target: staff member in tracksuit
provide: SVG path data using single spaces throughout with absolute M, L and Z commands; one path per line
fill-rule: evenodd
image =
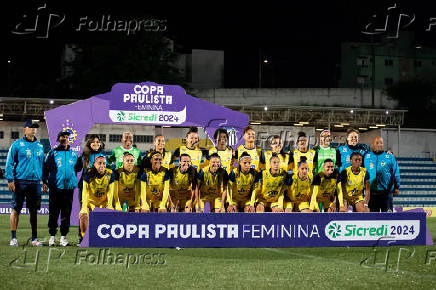
M 394 196 L 399 195 L 400 181 L 400 176 L 398 164 L 394 156 L 383 149 L 383 139 L 379 136 L 373 139 L 372 151 L 367 154 L 364 159 L 365 168 L 367 169 L 370 175 L 370 188 L 371 194 L 369 206 L 371 212 L 376 212 L 383 211 L 381 212 L 393 211 L 392 200 L 392 191 Z
M 42 170 L 44 158 L 44 154 L 43 145 L 39 142 L 35 136 L 39 125 L 31 120 L 27 120 L 23 127 L 24 137 L 15 141 L 9 150 L 6 163 L 6 178 L 8 181 L 8 187 L 12 194 L 10 223 L 11 235 L 10 246 L 18 246 L 18 242 L 16 236 L 16 232 L 19 220 L 19 215 L 23 206 L 24 200 L 26 200 L 26 205 L 29 210 L 31 228 L 32 230 L 32 246 L 42 246 L 42 243 L 37 240 L 37 212 L 40 208 L 41 202 L 41 187 L 40 182 L 42 178 Z
M 76 152 L 72 151 L 69 145 L 69 138 L 70 132 L 66 131 L 60 131 L 57 136 L 57 140 L 60 145 L 48 153 L 44 163 L 43 178 L 44 187 L 49 187 L 49 219 L 48 224 L 50 237 L 49 242 L 49 246 L 55 246 L 55 238 L 57 231 L 59 213 L 61 217 L 61 223 L 60 227 L 61 237 L 59 244 L 66 247 L 68 244 L 66 237 L 69 231 L 74 189 L 77 185 L 76 171 L 75 168 L 78 158 Z
M 347 132 L 347 139 L 346 144 L 338 147 L 341 157 L 340 167 L 339 172 L 341 172 L 352 165 L 350 157 L 352 153 L 357 152 L 362 156 L 366 156 L 370 149 L 368 145 L 362 143 L 358 143 L 359 141 L 359 131 L 356 129 L 349 129 Z

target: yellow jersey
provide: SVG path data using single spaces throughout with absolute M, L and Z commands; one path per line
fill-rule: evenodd
M 315 176 L 312 184 L 313 186 L 311 204 L 311 209 L 318 208 L 318 203 L 323 202 L 325 208 L 331 205 L 329 204 L 334 201 L 335 196 L 336 192 L 338 197 L 340 207 L 343 206 L 343 200 L 341 184 L 340 175 L 336 168 L 330 176 L 326 176 L 323 171 Z
M 216 153 L 220 156 L 221 166 L 222 168 L 226 170 L 227 174 L 230 174 L 233 168 L 233 154 L 232 149 L 227 147 L 225 150 L 219 150 L 215 147 L 209 149 L 208 156 L 213 155 L 211 154 Z
M 200 199 L 204 199 L 206 197 L 212 198 L 213 197 L 221 197 L 223 190 L 227 187 L 228 181 L 228 177 L 227 173 L 223 168 L 219 168 L 215 173 L 210 172 L 210 168 L 207 167 L 200 170 L 198 174 L 198 178 L 200 194 Z
M 341 172 L 341 183 L 344 188 L 347 191 L 342 193 L 349 197 L 364 196 L 365 182 L 369 180 L 370 178 L 369 174 L 366 168 L 360 167 L 359 174 L 354 174 L 350 166 Z
M 283 154 L 279 153 L 277 154 L 280 160 L 280 169 L 282 169 L 284 171 L 288 171 L 290 168 L 290 157 L 288 153 Z M 265 165 L 265 169 L 268 170 L 270 169 L 270 160 L 272 156 L 273 152 L 270 150 L 266 151 L 264 151 Z
M 315 150 L 311 149 L 304 153 L 303 153 L 297 149 L 291 152 L 290 159 L 290 163 L 293 163 L 293 167 L 292 169 L 294 173 L 296 173 L 298 169 L 298 162 L 300 162 L 302 156 L 304 156 L 308 159 L 306 159 L 308 166 L 309 171 L 309 175 L 313 175 L 314 161 L 314 159 L 316 152 Z
M 141 198 L 142 208 L 149 210 L 149 202 L 156 202 L 161 201 L 160 206 L 161 210 L 165 208 L 168 199 L 169 193 L 169 176 L 167 168 L 160 167 L 158 171 L 154 173 L 152 169 L 147 168 L 141 176 Z
M 122 210 L 122 206 L 124 202 L 127 202 L 128 207 L 135 207 L 135 209 L 140 209 L 141 184 L 140 180 L 138 176 L 139 168 L 135 166 L 132 172 L 125 171 L 123 167 L 121 167 L 114 171 L 114 183 L 115 181 L 114 190 L 114 201 L 115 209 Z
M 262 168 L 259 167 L 263 166 L 264 160 L 262 160 L 262 156 L 263 157 L 261 148 L 256 147 L 256 146 L 252 149 L 247 149 L 246 150 L 245 145 L 240 145 L 237 149 L 237 156 L 239 157 L 241 156 L 243 152 L 247 152 L 251 157 L 251 167 L 257 171 L 258 171 Z
M 258 183 L 259 179 L 259 173 L 252 168 L 250 170 L 246 175 L 237 168 L 232 170 L 229 176 L 229 193 L 228 198 L 230 205 L 234 202 L 246 202 L 251 200 Z
M 195 190 L 197 183 L 197 173 L 194 167 L 189 167 L 185 173 L 181 173 L 179 167 L 175 168 L 171 168 L 169 171 L 170 184 L 170 188 L 169 188 L 171 196 L 176 195 L 187 195 L 191 196 L 192 190 Z
M 172 159 L 176 157 L 178 158 L 183 154 L 188 154 L 191 158 L 191 166 L 198 170 L 200 167 L 201 169 L 202 162 L 202 158 L 207 154 L 205 150 L 205 149 L 200 148 L 190 149 L 183 145 L 178 148 L 174 151 Z
M 109 169 L 105 169 L 103 175 L 92 178 L 90 178 L 88 173 L 84 175 L 83 180 L 82 202 L 82 206 L 81 213 L 87 213 L 89 208 L 92 210 L 96 207 L 101 207 L 112 208 L 113 202 L 114 180 L 114 176 L 113 171 Z
M 301 178 L 297 174 L 293 174 L 291 179 L 291 184 L 289 188 L 288 196 L 291 201 L 294 202 L 310 202 L 311 198 L 311 186 L 313 181 L 312 177 L 308 175 L 306 179 L 305 180 L 299 179 Z
M 161 166 L 167 169 L 171 168 L 170 167 L 171 161 L 171 153 L 167 151 L 164 151 L 164 153 L 162 157 L 162 162 Z M 151 154 L 154 151 L 151 151 L 147 153 L 147 158 L 149 158 Z
M 275 176 L 272 175 L 270 170 L 264 170 L 260 176 L 259 175 L 260 179 L 258 185 L 257 193 L 258 199 L 269 203 L 272 202 L 279 202 L 279 207 L 283 207 L 283 200 L 285 191 L 287 186 L 289 182 L 288 174 L 282 170 Z

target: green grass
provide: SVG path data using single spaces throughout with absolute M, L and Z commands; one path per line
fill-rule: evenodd
M 129 288 L 250 288 L 297 288 L 304 289 L 308 288 L 387 289 L 399 289 L 408 288 L 431 289 L 436 287 L 436 260 L 432 260 L 430 264 L 426 265 L 427 251 L 435 251 L 431 254 L 436 258 L 436 246 L 402 247 L 414 252 L 413 256 L 407 259 L 410 252 L 401 249 L 402 255 L 398 263 L 399 247 L 389 247 L 388 271 L 381 265 L 374 265 L 374 249 L 361 247 L 357 248 L 185 248 L 180 251 L 167 248 L 110 248 L 110 252 L 123 256 L 155 253 L 162 255 L 152 260 L 163 264 L 152 265 L 143 263 L 131 265 L 127 268 L 125 264 L 95 265 L 86 262 L 76 263 L 76 255 L 85 253 L 98 255 L 99 248 L 82 249 L 74 246 L 64 248 L 39 248 L 23 247 L 13 248 L 9 246 L 9 215 L 0 215 L 0 289 L 27 289 L 114 288 L 118 287 Z M 17 235 L 19 242 L 23 243 L 31 235 L 27 216 L 21 216 L 20 227 Z M 39 216 L 39 237 L 48 239 L 47 216 Z M 427 220 L 434 240 L 436 240 L 436 219 L 432 218 Z M 377 263 L 381 263 L 388 248 L 377 248 Z M 38 267 L 24 263 L 24 256 L 27 255 L 27 262 L 34 261 L 37 251 L 39 251 Z M 77 228 L 73 227 L 68 239 L 76 241 Z M 65 249 L 61 259 L 53 259 L 47 264 L 48 256 L 56 257 Z M 366 264 L 360 265 L 365 258 L 370 258 Z

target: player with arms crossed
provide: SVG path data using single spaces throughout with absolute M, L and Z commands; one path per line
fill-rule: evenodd
M 95 157 L 93 166 L 83 178 L 82 207 L 79 217 L 82 238 L 88 227 L 88 219 L 89 221 L 88 213 L 96 207 L 113 209 L 114 176 L 113 171 L 110 169 L 106 168 L 106 155 L 100 154 Z
M 204 168 L 199 171 L 198 176 L 198 181 L 199 191 L 197 200 L 199 200 L 199 206 L 198 210 L 204 211 L 204 206 L 207 201 L 210 205 L 210 211 L 225 213 L 225 203 L 227 194 L 228 176 L 225 170 L 221 167 L 219 154 L 213 153 L 209 158 L 209 167 Z
M 140 212 L 141 183 L 139 177 L 138 178 L 139 168 L 135 164 L 135 157 L 129 152 L 125 152 L 123 158 L 123 166 L 114 171 L 114 178 L 115 182 L 114 189 L 114 202 L 116 210 L 124 210 L 124 203 L 126 203 L 127 209 L 125 209 L 129 212 Z
M 194 197 L 198 194 L 197 189 L 197 174 L 196 169 L 191 166 L 191 157 L 187 154 L 181 154 L 180 159 L 179 165 L 177 168 L 173 168 L 169 169 L 170 186 L 169 189 L 169 200 L 170 208 L 172 212 L 193 212 L 193 205 Z
M 166 168 L 162 167 L 162 156 L 160 152 L 155 151 L 150 154 L 151 168 L 146 168 L 141 175 L 141 208 L 142 212 L 158 211 L 159 212 L 167 212 L 167 204 L 169 196 L 169 187 L 170 183 L 168 171 Z
M 181 146 L 174 151 L 171 162 L 172 163 L 178 159 L 181 154 L 188 154 L 191 158 L 191 164 L 197 171 L 201 168 L 202 162 L 202 158 L 207 156 L 207 150 L 199 147 L 198 146 L 199 141 L 198 128 L 192 126 L 186 134 L 186 145 Z
M 264 150 L 265 165 L 265 169 L 268 170 L 270 169 L 270 160 L 272 156 L 273 153 L 277 154 L 280 160 L 280 167 L 282 170 L 287 172 L 291 169 L 290 156 L 289 154 L 284 152 L 283 147 L 283 142 L 280 137 L 281 136 L 276 135 L 272 137 L 271 142 L 271 150 L 265 151 Z
M 297 144 L 297 149 L 293 150 L 290 155 L 290 159 L 291 167 L 293 172 L 297 172 L 298 170 L 298 164 L 303 156 L 306 157 L 306 161 L 308 165 L 309 173 L 308 171 L 309 176 L 313 176 L 314 161 L 314 157 L 316 152 L 312 149 L 308 150 L 308 139 L 305 133 L 304 132 L 300 132 L 298 133 Z
M 353 206 L 353 211 L 362 212 L 369 212 L 368 204 L 370 199 L 370 177 L 368 172 L 366 168 L 361 167 L 362 161 L 362 156 L 357 152 L 353 152 L 350 157 L 352 165 L 341 172 L 341 181 L 342 189 L 344 200 L 344 206 L 346 210 L 349 204 Z
M 256 146 L 255 145 L 255 134 L 256 134 L 254 130 L 251 126 L 246 126 L 243 131 L 244 145 L 240 145 L 237 149 L 237 156 L 240 156 L 243 152 L 247 152 L 251 157 L 251 167 L 254 169 L 258 171 L 262 168 L 264 168 L 264 157 L 262 151 L 262 149 Z
M 229 177 L 229 188 L 228 201 L 229 203 L 228 212 L 255 212 L 254 208 L 254 204 L 251 203 L 253 193 L 257 185 L 259 177 L 259 173 L 252 168 L 251 167 L 251 156 L 247 152 L 243 152 L 239 158 L 238 167 L 232 170 Z
M 307 172 L 309 171 L 307 162 L 305 156 L 302 156 L 298 165 L 298 169 L 297 173 L 294 173 L 290 179 L 290 184 L 289 189 L 285 198 L 285 212 L 290 212 L 295 211 L 304 213 L 311 212 L 310 206 L 310 202 L 312 194 L 311 187 L 313 181 Z
M 336 212 L 336 204 L 339 200 L 339 205 L 341 210 L 343 211 L 343 197 L 339 172 L 335 167 L 334 162 L 330 159 L 326 159 L 324 162 L 323 171 L 314 177 L 314 180 L 312 184 L 312 195 L 311 200 L 310 207 L 313 211 L 320 212 L 319 204 L 322 203 L 324 209 L 327 209 L 327 212 Z
M 266 170 L 262 171 L 258 185 L 254 195 L 252 197 L 252 203 L 253 205 L 255 200 L 257 203 L 256 212 L 265 212 L 266 209 L 269 209 L 273 212 L 283 212 L 283 204 L 285 192 L 287 188 L 288 176 L 286 172 L 280 169 L 280 158 L 274 153 L 270 159 L 270 170 Z
M 235 153 L 233 149 L 229 146 L 227 145 L 228 139 L 228 134 L 226 129 L 220 128 L 215 131 L 214 136 L 215 141 L 217 145 L 216 146 L 209 149 L 208 156 L 212 155 L 213 153 L 217 153 L 220 157 L 221 163 L 221 167 L 226 170 L 226 171 L 229 175 L 233 168 L 234 155 Z

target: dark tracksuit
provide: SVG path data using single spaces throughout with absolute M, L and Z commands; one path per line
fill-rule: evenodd
M 76 153 L 69 148 L 69 146 L 66 148 L 59 146 L 48 153 L 44 163 L 43 176 L 43 182 L 48 185 L 49 189 L 49 223 L 48 221 L 49 232 L 51 236 L 56 235 L 58 225 L 57 221 L 60 213 L 61 219 L 60 231 L 62 236 L 65 236 L 69 231 L 74 188 L 77 187 L 76 166 L 78 158 Z

